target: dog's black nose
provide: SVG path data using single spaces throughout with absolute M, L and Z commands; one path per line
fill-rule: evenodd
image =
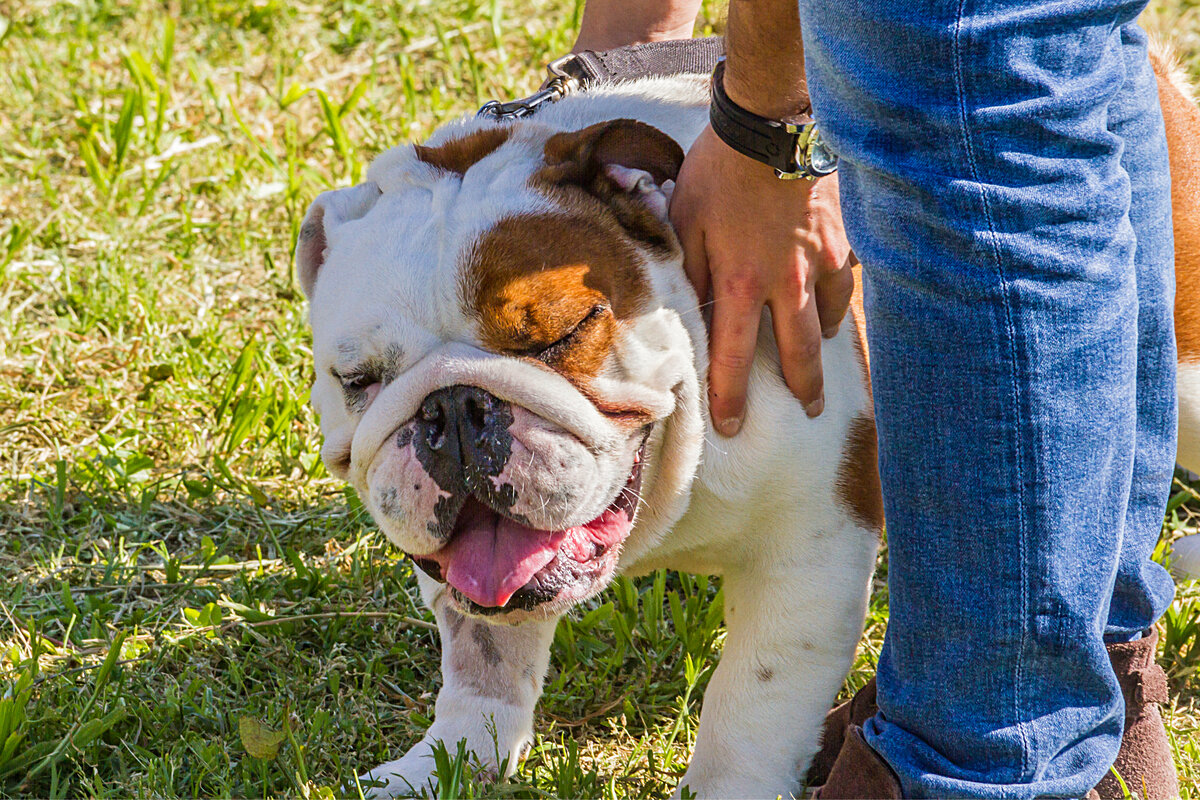
M 458 448 L 463 456 L 468 456 L 471 449 L 486 445 L 488 436 L 495 432 L 490 422 L 495 410 L 504 404 L 483 389 L 469 386 L 451 386 L 431 393 L 422 402 L 418 418 L 418 432 L 432 451 L 446 451 Z
M 423 400 L 418 416 L 417 425 L 419 442 L 425 444 L 431 451 L 440 453 L 445 452 L 456 455 L 458 450 L 457 417 L 452 388 L 444 388 L 429 395 Z
M 469 386 L 453 386 L 434 391 L 423 400 L 416 421 L 416 448 L 419 457 L 444 490 L 452 491 L 459 486 L 472 490 L 485 477 L 499 475 L 511 451 L 511 435 L 508 430 L 513 418 L 507 404 L 480 388 Z M 447 482 L 457 483 L 456 487 L 447 486 Z

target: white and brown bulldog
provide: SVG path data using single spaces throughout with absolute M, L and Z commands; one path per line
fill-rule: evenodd
M 680 248 L 666 217 L 670 189 L 686 149 L 707 122 L 707 78 L 681 77 L 634 82 L 567 98 L 516 124 L 464 118 L 443 128 L 424 145 L 395 147 L 372 164 L 367 184 L 320 195 L 306 215 L 296 252 L 300 281 L 310 301 L 317 375 L 312 397 L 326 438 L 322 454 L 332 472 L 351 481 L 386 535 L 418 564 L 421 592 L 437 618 L 443 644 L 443 682 L 432 727 L 404 756 L 364 774 L 377 796 L 414 795 L 431 784 L 433 743 L 465 741 L 480 763 L 512 770 L 528 745 L 557 617 L 604 588 L 617 572 L 637 574 L 664 567 L 723 576 L 728 630 L 722 658 L 707 691 L 692 762 L 680 784 L 703 797 L 774 797 L 794 791 L 819 743 L 821 724 L 850 664 L 861 627 L 882 518 L 869 390 L 860 330 L 852 324 L 822 346 L 827 411 L 811 420 L 783 385 L 770 324 L 762 324 L 743 431 L 735 440 L 713 435 L 705 406 L 706 334 L 697 298 L 684 276 Z M 1184 83 L 1159 61 L 1175 183 L 1182 464 L 1200 469 L 1200 154 L 1193 142 L 1200 118 Z M 1176 550 L 1200 574 L 1200 553 Z
M 432 728 L 403 757 L 368 772 L 377 795 L 409 795 L 430 785 L 433 742 L 465 742 L 483 765 L 512 770 L 527 747 L 557 618 L 604 589 L 616 573 L 638 574 L 665 567 L 723 576 L 728 632 L 721 661 L 707 690 L 694 756 L 681 784 L 704 797 L 774 797 L 794 791 L 819 743 L 821 724 L 849 667 L 859 638 L 881 524 L 874 432 L 862 347 L 854 324 L 823 345 L 827 411 L 811 420 L 784 386 L 769 323 L 762 326 L 744 431 L 734 440 L 713 435 L 705 405 L 706 332 L 696 295 L 685 278 L 680 247 L 667 220 L 668 195 L 684 153 L 707 121 L 707 78 L 681 77 L 640 81 L 567 98 L 516 124 L 464 118 L 442 129 L 424 145 L 395 147 L 372 164 L 366 184 L 320 195 L 306 215 L 296 252 L 300 279 L 311 304 L 316 370 L 313 403 L 321 417 L 326 465 L 353 484 L 385 534 L 420 566 L 420 587 L 441 632 L 443 681 Z

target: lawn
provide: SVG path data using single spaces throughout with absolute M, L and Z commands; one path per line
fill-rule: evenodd
M 304 305 L 291 271 L 291 247 L 307 203 L 322 189 L 359 180 L 370 157 L 488 99 L 526 94 L 541 80 L 540 65 L 569 48 L 581 6 L 555 0 L 409 0 L 301 5 L 280 0 L 163 2 L 0 0 L 0 527 L 0 794 L 29 796 L 331 796 L 363 769 L 399 755 L 428 726 L 438 679 L 436 638 L 406 560 L 380 537 L 356 498 L 318 460 L 319 433 L 306 397 L 312 368 Z M 703 690 L 722 646 L 718 584 L 704 578 L 661 574 L 619 584 L 559 627 L 535 747 L 515 780 L 484 785 L 450 762 L 445 774 L 463 782 L 453 794 L 525 797 L 663 797 L 687 765 Z M 1162 627 L 1175 704 L 1167 713 L 1186 798 L 1200 798 L 1200 583 L 1185 584 Z M 1200 76 L 1200 14 L 1188 1 L 1166 0 L 1149 13 L 1151 26 L 1174 35 Z M 886 618 L 883 560 L 851 688 L 871 675 Z M 1177 480 L 1163 541 L 1197 526 L 1200 494 Z M 715 4 L 705 12 L 708 29 L 721 17 Z

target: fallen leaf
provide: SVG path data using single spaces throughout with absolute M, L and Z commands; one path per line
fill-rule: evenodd
M 252 757 L 269 760 L 274 759 L 286 734 L 274 731 L 253 717 L 241 716 L 239 720 L 239 732 L 243 746 Z

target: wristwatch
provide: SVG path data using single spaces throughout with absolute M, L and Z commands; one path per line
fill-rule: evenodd
M 822 139 L 816 124 L 809 114 L 805 113 L 786 121 L 768 119 L 741 108 L 726 95 L 723 85 L 724 63 L 724 58 L 715 67 L 712 77 L 710 120 L 714 132 L 729 146 L 740 153 L 774 168 L 778 179 L 804 179 L 814 180 L 836 171 L 839 159 Z

